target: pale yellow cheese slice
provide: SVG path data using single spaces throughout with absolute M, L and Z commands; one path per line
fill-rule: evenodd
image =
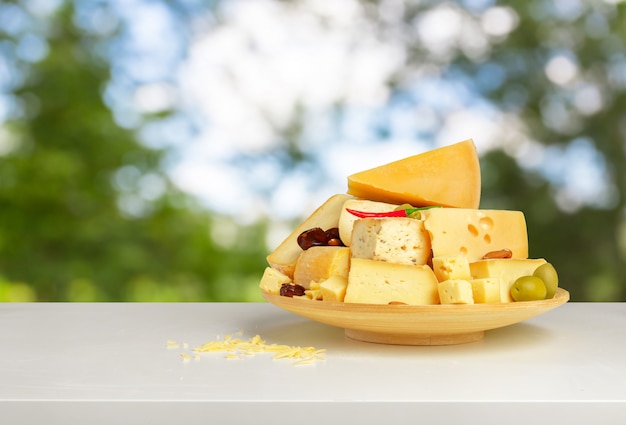
M 397 204 L 409 203 L 414 206 L 438 205 L 448 207 L 479 208 L 481 189 L 481 179 L 479 159 L 472 139 L 436 149 L 353 174 L 348 177 L 348 193 L 358 198 Z
M 387 304 L 392 303 L 404 303 L 410 305 L 427 305 L 439 303 L 437 280 L 431 268 L 425 265 L 421 266 L 415 266 L 390 263 L 366 259 L 352 258 L 351 262 L 346 293 L 344 302 L 351 303 Z
M 425 229 L 430 233 L 433 257 L 438 257 L 464 255 L 471 262 L 482 259 L 487 253 L 507 249 L 511 250 L 513 258 L 528 258 L 528 237 L 525 218 L 522 211 L 465 209 L 455 208 L 433 208 L 423 212 Z

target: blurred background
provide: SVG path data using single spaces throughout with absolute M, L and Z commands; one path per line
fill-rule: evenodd
M 483 181 L 482 208 L 523 210 L 527 218 L 531 256 L 551 260 L 574 301 L 626 301 L 626 2 L 618 0 L 439 1 L 279 0 L 28 0 L 0 2 L 0 301 L 261 301 L 258 284 L 268 254 L 300 221 L 332 194 L 346 192 L 348 174 L 472 137 L 480 154 Z

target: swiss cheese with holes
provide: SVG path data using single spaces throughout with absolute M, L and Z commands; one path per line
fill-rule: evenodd
M 482 259 L 487 253 L 506 249 L 511 250 L 512 258 L 524 259 L 528 257 L 528 238 L 525 217 L 521 211 L 448 208 L 433 208 L 423 212 L 425 217 L 424 226 L 430 235 L 433 257 L 464 255 L 470 262 Z

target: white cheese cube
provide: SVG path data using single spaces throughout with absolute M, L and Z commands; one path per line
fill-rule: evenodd
M 430 238 L 425 229 L 422 221 L 411 218 L 397 218 L 370 218 L 357 220 L 354 224 L 352 236 L 351 254 L 353 258 L 362 258 L 399 264 L 416 265 L 425 265 L 431 256 Z
M 338 227 L 341 240 L 345 246 L 351 246 L 353 227 L 354 223 L 362 219 L 350 213 L 345 209 L 350 209 L 358 211 L 369 212 L 387 212 L 394 211 L 397 205 L 381 202 L 377 202 L 368 200 L 356 199 L 348 199 L 343 205 L 339 218 Z

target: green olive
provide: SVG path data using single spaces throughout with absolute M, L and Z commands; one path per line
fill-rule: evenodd
M 541 300 L 545 299 L 547 290 L 545 285 L 541 278 L 534 276 L 524 276 L 517 279 L 511 287 L 511 296 L 516 301 L 528 301 Z
M 556 270 L 553 265 L 549 263 L 545 263 L 537 268 L 534 272 L 533 276 L 539 277 L 544 283 L 546 287 L 546 299 L 550 299 L 554 297 L 558 286 L 558 275 Z
M 407 210 L 405 209 L 413 208 L 413 206 L 407 203 L 397 206 L 394 210 L 394 211 Z

